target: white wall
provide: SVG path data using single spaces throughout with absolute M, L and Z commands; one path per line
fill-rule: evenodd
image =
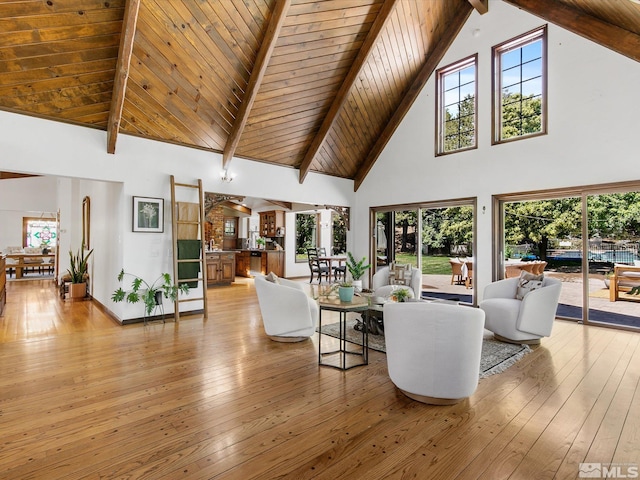
M 4 179 L 0 181 L 0 252 L 10 246 L 23 246 L 23 217 L 48 217 L 55 218 L 57 207 L 56 195 L 57 190 L 56 179 L 49 177 L 29 177 L 16 179 Z
M 141 317 L 141 305 L 113 304 L 109 298 L 118 285 L 116 278 L 121 268 L 152 280 L 164 272 L 172 272 L 171 253 L 170 175 L 174 174 L 178 183 L 195 183 L 201 177 L 205 191 L 276 199 L 298 203 L 352 205 L 354 197 L 352 181 L 310 172 L 302 186 L 298 180 L 299 170 L 234 158 L 230 169 L 237 175 L 232 183 L 222 183 L 219 178 L 222 162 L 219 154 L 119 134 L 116 155 L 106 154 L 106 132 L 0 111 L 0 149 L 3 153 L 0 159 L 0 170 L 59 176 L 58 202 L 63 218 L 61 229 L 68 240 L 66 245 L 61 245 L 62 253 L 81 241 L 81 202 L 85 195 L 91 196 L 92 205 L 92 244 L 95 248 L 92 286 L 94 297 L 123 320 Z M 132 233 L 132 196 L 165 198 L 165 233 Z M 14 199 L 2 208 L 22 209 Z M 185 305 L 185 309 L 199 308 L 195 301 Z M 165 312 L 173 312 L 172 305 L 165 305 Z M 33 136 L 33 132 L 38 132 L 37 140 Z
M 479 294 L 491 280 L 491 195 L 496 194 L 640 179 L 637 139 L 640 124 L 635 106 L 640 105 L 640 64 L 553 25 L 548 27 L 548 135 L 491 146 L 491 47 L 542 25 L 544 21 L 497 0 L 490 0 L 488 13 L 482 16 L 474 12 L 449 50 L 439 68 L 478 52 L 478 149 L 435 158 L 435 80 L 432 76 L 357 192 L 354 222 L 356 254 L 367 255 L 369 242 L 369 207 L 470 197 L 477 197 L 478 207 L 477 263 L 476 272 Z

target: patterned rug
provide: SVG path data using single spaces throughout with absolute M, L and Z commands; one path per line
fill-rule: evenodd
M 490 335 L 483 338 L 483 342 L 480 366 L 480 378 L 484 378 L 494 374 L 502 372 L 514 364 L 524 356 L 532 351 L 528 345 L 518 345 L 501 342 L 496 340 Z M 354 329 L 357 320 L 347 320 L 347 342 L 362 345 L 362 333 Z M 369 348 L 381 352 L 385 352 L 385 344 L 383 335 L 377 335 L 369 334 Z M 322 333 L 337 338 L 339 335 L 339 323 L 334 323 L 322 326 Z

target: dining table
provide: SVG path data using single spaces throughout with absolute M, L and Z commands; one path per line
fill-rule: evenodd
M 338 268 L 342 266 L 346 261 L 347 259 L 346 255 L 319 255 L 318 258 L 319 262 L 326 262 L 329 268 L 329 272 L 334 272 L 334 278 L 336 277 L 334 269 L 334 262 L 336 263 Z M 346 271 L 345 274 L 346 276 Z
M 15 269 L 17 279 L 23 278 L 23 273 L 26 268 L 35 268 L 52 270 L 55 262 L 55 253 L 47 254 L 35 254 L 17 253 L 15 254 L 6 254 L 6 270 L 11 270 Z

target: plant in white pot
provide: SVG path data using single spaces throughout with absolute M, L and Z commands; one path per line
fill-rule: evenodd
M 150 283 L 135 275 L 125 272 L 123 268 L 117 278 L 120 283 L 124 279 L 125 275 L 133 277 L 131 285 L 131 290 L 126 291 L 119 287 L 112 295 L 112 300 L 117 303 L 125 300 L 129 303 L 135 303 L 142 301 L 145 306 L 145 318 L 151 315 L 156 306 L 162 305 L 162 297 L 169 299 L 173 302 L 177 299 L 179 292 L 185 293 L 189 293 L 189 287 L 187 283 L 183 283 L 176 285 L 172 283 L 171 276 L 167 273 L 161 274 L 154 282 Z
M 85 298 L 87 291 L 88 267 L 88 259 L 94 250 L 92 248 L 85 256 L 85 247 L 84 242 L 79 250 L 74 256 L 73 251 L 69 250 L 70 262 L 70 266 L 67 271 L 69 280 L 71 283 L 69 286 L 69 298 Z
M 351 252 L 347 252 L 347 259 L 346 266 L 351 276 L 353 281 L 353 285 L 358 291 L 362 291 L 362 281 L 361 279 L 364 274 L 371 266 L 371 265 L 367 263 L 366 257 L 363 257 L 361 260 L 357 261 L 356 260 Z

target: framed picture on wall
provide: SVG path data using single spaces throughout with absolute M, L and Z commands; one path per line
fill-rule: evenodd
M 160 198 L 139 197 L 133 196 L 133 232 L 143 232 L 162 233 L 164 229 L 164 199 Z

